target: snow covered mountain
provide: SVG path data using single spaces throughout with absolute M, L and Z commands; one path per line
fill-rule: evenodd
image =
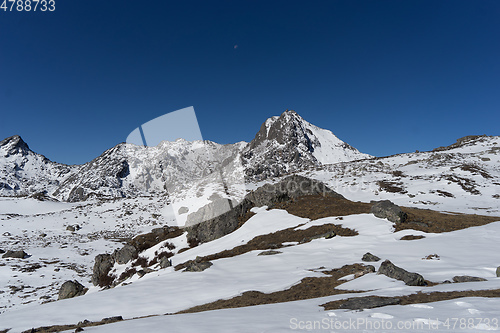
M 0 196 L 13 196 L 28 195 L 40 192 L 45 192 L 51 194 L 60 184 L 64 179 L 73 174 L 78 170 L 78 166 L 70 166 L 50 161 L 45 156 L 35 153 L 29 149 L 29 147 L 20 137 L 16 135 L 5 139 L 0 142 Z
M 361 153 L 356 149 L 336 137 L 331 131 L 323 129 L 309 123 L 292 110 L 287 110 L 280 116 L 271 117 L 264 122 L 253 140 L 243 149 L 242 153 L 244 164 L 247 168 L 247 175 L 257 180 L 279 176 L 309 167 L 317 167 L 328 164 L 370 158 L 370 155 Z
M 24 332 L 49 330 L 71 332 L 80 327 L 93 332 L 113 332 L 164 331 L 166 327 L 176 332 L 235 332 L 344 331 L 350 322 L 362 323 L 358 331 L 370 332 L 389 331 L 404 323 L 404 332 L 450 331 L 451 317 L 468 324 L 460 331 L 498 330 L 500 271 L 497 251 L 500 238 L 500 136 L 471 136 L 459 139 L 455 144 L 426 151 L 370 159 L 336 138 L 332 133 L 309 124 L 292 111 L 267 120 L 252 142 L 223 145 L 210 142 L 177 140 L 150 147 L 120 144 L 81 166 L 64 166 L 32 152 L 18 136 L 0 142 L 1 195 L 0 201 L 0 331 Z M 191 212 L 218 197 L 265 197 L 281 185 L 287 173 L 299 174 L 285 178 L 319 180 L 344 197 L 313 194 L 279 198 L 275 206 L 262 202 L 234 217 L 236 222 L 222 237 L 193 242 L 189 228 L 177 228 L 176 218 L 165 213 L 167 208 Z M 372 200 L 388 199 L 399 205 L 408 216 L 407 222 L 395 223 L 371 213 Z M 421 277 L 422 284 L 408 284 L 402 278 L 382 271 L 388 260 L 398 273 Z M 45 191 L 66 202 L 41 201 L 29 197 L 11 197 Z M 66 282 L 80 287 L 85 295 L 61 299 Z M 239 189 L 219 185 L 234 184 L 246 175 L 246 185 Z M 96 271 L 104 283 L 94 285 Z
M 62 201 L 76 202 L 95 197 L 115 198 L 162 194 L 166 195 L 204 183 L 213 183 L 215 178 L 219 177 L 232 184 L 242 177 L 249 181 L 259 181 L 272 177 L 277 177 L 309 167 L 317 167 L 327 164 L 369 158 L 368 154 L 363 154 L 339 139 L 331 132 L 312 125 L 299 116 L 295 111 L 286 111 L 280 116 L 266 120 L 254 139 L 250 143 L 240 142 L 235 144 L 223 145 L 208 141 L 198 141 L 190 142 L 180 139 L 174 142 L 161 142 L 157 147 L 146 147 L 122 143 L 106 151 L 102 155 L 87 163 L 77 166 L 68 166 L 52 162 L 41 155 L 32 152 L 19 136 L 6 139 L 0 143 L 3 154 L 0 158 L 0 196 L 28 195 L 41 190 Z

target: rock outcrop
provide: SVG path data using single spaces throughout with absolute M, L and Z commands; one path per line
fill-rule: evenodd
M 379 201 L 374 203 L 371 209 L 371 213 L 379 218 L 383 218 L 395 223 L 404 223 L 407 219 L 407 214 L 402 211 L 400 207 L 388 200 Z
M 388 260 L 385 260 L 381 265 L 377 273 L 378 274 L 382 274 L 387 276 L 391 278 L 403 281 L 406 285 L 413 286 L 422 286 L 426 285 L 424 278 L 420 274 L 416 273 L 412 273 L 407 271 L 402 268 L 398 267 Z

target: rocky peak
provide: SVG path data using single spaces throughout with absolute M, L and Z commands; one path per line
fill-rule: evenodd
M 29 147 L 22 139 L 19 135 L 15 135 L 5 139 L 0 142 L 0 149 L 2 149 L 5 153 L 5 157 L 16 154 L 23 154 L 23 155 L 29 152 L 30 151 Z
M 313 149 L 311 142 L 311 138 L 308 136 L 312 134 L 312 132 L 307 130 L 306 126 L 307 122 L 293 110 L 287 110 L 279 116 L 275 116 L 268 119 L 263 123 L 258 133 L 249 145 L 249 148 L 252 149 L 260 145 L 266 140 L 270 140 L 275 141 L 279 144 L 293 144 L 291 145 L 305 144 L 308 150 Z

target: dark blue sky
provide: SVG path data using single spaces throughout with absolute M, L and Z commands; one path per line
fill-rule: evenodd
M 313 124 L 332 130 L 338 137 L 364 152 L 379 156 L 428 149 L 452 143 L 461 136 L 476 134 L 499 135 L 500 79 L 500 2 L 495 0 L 301 1 L 176 1 L 56 0 L 56 12 L 0 12 L 0 139 L 17 133 L 36 151 L 55 161 L 66 163 L 84 163 L 122 141 L 137 126 L 163 114 L 194 105 L 204 138 L 222 143 L 252 140 L 264 119 L 292 108 Z

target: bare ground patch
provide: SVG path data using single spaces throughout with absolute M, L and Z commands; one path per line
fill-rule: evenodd
M 295 230 L 296 227 L 293 227 L 268 234 L 255 237 L 247 243 L 236 247 L 230 250 L 226 250 L 213 254 L 201 257 L 198 258 L 199 262 L 203 262 L 240 255 L 255 250 L 275 249 L 283 247 L 283 242 L 299 242 L 303 243 L 308 242 L 318 236 L 326 235 L 330 235 L 333 231 L 335 235 L 344 236 L 354 236 L 358 234 L 355 230 L 345 228 L 339 225 L 331 224 L 322 224 L 324 225 L 314 226 L 304 230 Z M 186 267 L 186 263 L 182 263 L 175 266 L 175 270 L 179 270 Z
M 340 268 L 325 272 L 326 277 L 309 277 L 302 279 L 300 283 L 286 290 L 270 293 L 268 294 L 256 291 L 250 291 L 246 292 L 241 295 L 225 300 L 220 300 L 210 303 L 198 306 L 178 312 L 178 314 L 185 313 L 191 313 L 221 309 L 242 307 L 266 304 L 280 303 L 285 302 L 315 298 L 346 293 L 352 293 L 353 291 L 335 289 L 338 285 L 347 282 L 339 278 L 347 275 L 362 271 L 367 267 L 361 264 L 353 264 L 351 265 L 346 265 Z
M 500 297 L 500 289 L 496 289 L 492 290 L 461 291 L 443 292 L 432 292 L 430 293 L 420 292 L 413 294 L 402 296 L 390 297 L 368 296 L 357 298 L 360 299 L 367 298 L 385 300 L 383 301 L 393 300 L 392 304 L 404 305 L 413 304 L 427 303 L 466 297 L 486 297 L 491 298 L 496 297 Z M 321 305 L 326 310 L 333 310 L 345 308 L 350 308 L 346 306 L 347 302 L 352 302 L 356 297 L 330 302 Z

